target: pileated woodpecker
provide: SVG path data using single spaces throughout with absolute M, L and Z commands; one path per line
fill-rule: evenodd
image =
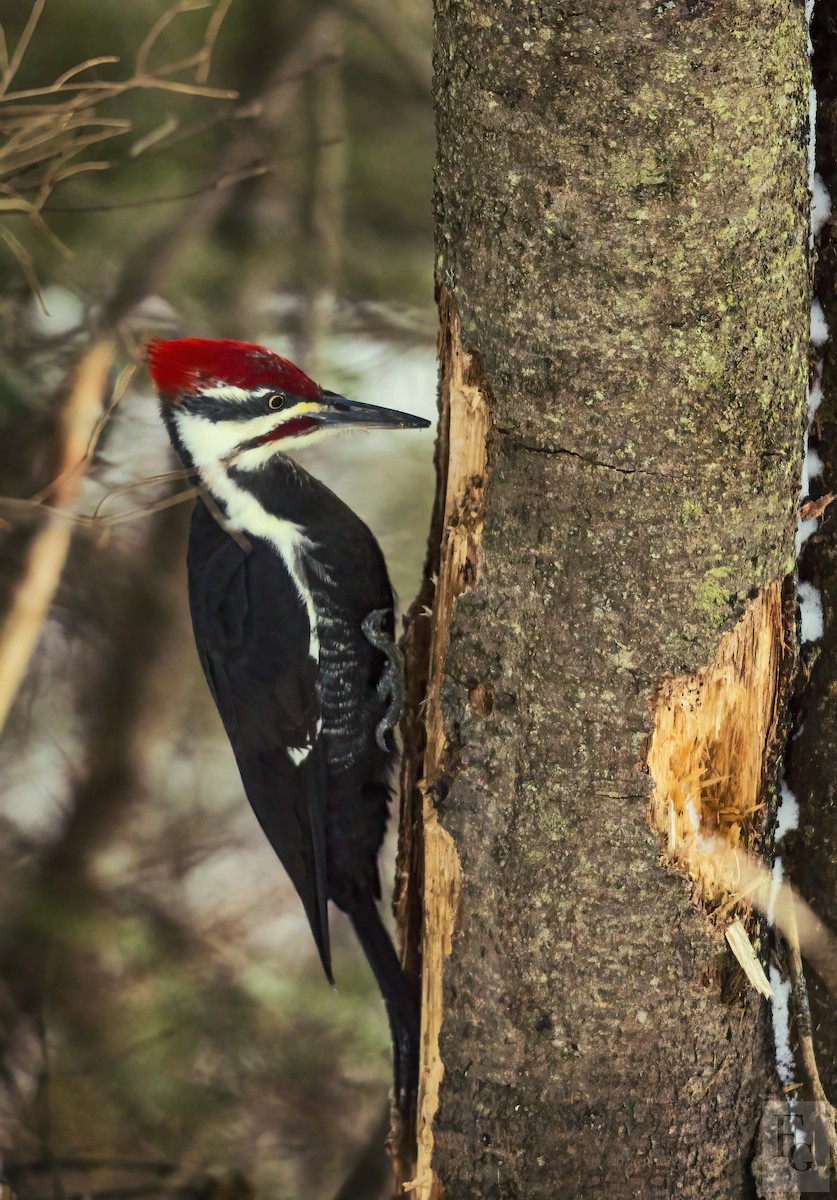
M 393 736 L 402 694 L 400 663 L 394 641 L 394 599 L 381 549 L 367 526 L 348 506 L 285 453 L 333 431 L 354 428 L 418 429 L 430 424 L 422 418 L 353 401 L 323 389 L 290 362 L 257 345 L 237 341 L 188 338 L 148 343 L 148 363 L 171 442 L 204 491 L 193 511 L 187 562 L 191 616 L 200 661 L 236 758 L 246 794 L 265 833 L 301 897 L 328 980 L 333 983 L 327 909 L 329 899 L 348 914 L 378 982 L 388 1013 L 393 1039 L 396 1098 L 403 1111 L 413 1101 L 417 1083 L 418 1021 L 415 999 L 379 913 L 380 886 L 377 859 L 386 826 L 394 752 Z

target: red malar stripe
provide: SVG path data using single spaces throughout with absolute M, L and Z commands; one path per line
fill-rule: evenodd
M 292 419 L 279 426 L 270 432 L 257 439 L 257 444 L 261 445 L 282 439 L 289 436 L 307 431 L 315 427 L 317 422 L 307 417 L 302 416 Z

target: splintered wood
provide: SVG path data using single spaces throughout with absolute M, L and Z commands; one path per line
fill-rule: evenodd
M 721 639 L 714 661 L 696 673 L 664 679 L 653 704 L 654 724 L 647 761 L 655 785 L 649 819 L 665 840 L 665 853 L 694 883 L 694 900 L 713 912 L 719 909 L 728 914 L 734 905 L 748 906 L 747 890 L 751 880 L 749 849 L 760 826 L 757 816 L 764 803 L 764 769 L 776 733 L 780 668 L 784 654 L 782 586 L 777 581 L 764 587 L 737 625 Z
M 772 987 L 756 954 L 746 930 L 741 921 L 737 919 L 725 930 L 725 937 L 732 951 L 751 984 L 760 994 L 769 999 L 773 994 Z
M 444 519 L 440 566 L 432 614 L 429 677 L 425 716 L 427 739 L 422 783 L 424 873 L 422 952 L 422 1020 L 416 1175 L 404 1188 L 419 1200 L 441 1200 L 445 1190 L 432 1167 L 434 1140 L 433 1128 L 444 1071 L 438 1044 L 442 1022 L 444 961 L 451 951 L 459 896 L 460 866 L 455 844 L 438 819 L 434 798 L 447 773 L 447 744 L 441 700 L 441 687 L 449 641 L 450 620 L 456 598 L 476 583 L 483 521 L 483 501 L 487 467 L 488 405 L 476 381 L 473 360 L 461 345 L 459 320 L 450 298 L 444 292 L 440 301 L 441 332 L 440 339 L 442 415 L 441 450 L 443 464 L 447 450 Z

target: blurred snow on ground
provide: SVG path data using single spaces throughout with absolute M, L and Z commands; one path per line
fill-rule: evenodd
M 780 782 L 780 801 L 777 811 L 777 822 L 775 834 L 776 845 L 784 838 L 786 834 L 798 828 L 799 810 L 798 801 L 783 777 Z
M 811 201 L 811 233 L 814 238 L 818 236 L 831 215 L 831 199 L 822 177 L 816 172 L 813 178 Z
M 80 299 L 69 290 L 61 286 L 53 285 L 44 289 L 41 294 L 42 302 L 34 298 L 31 300 L 27 317 L 27 324 L 34 334 L 44 338 L 59 338 L 81 327 L 84 317 L 84 307 Z
M 819 640 L 823 636 L 824 628 L 823 606 L 820 591 L 811 583 L 807 581 L 801 581 L 798 587 L 798 601 L 800 614 L 801 638 L 802 643 Z

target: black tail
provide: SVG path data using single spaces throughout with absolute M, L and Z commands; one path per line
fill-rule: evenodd
M 367 893 L 348 913 L 378 983 L 388 1014 L 392 1036 L 395 1098 L 404 1119 L 416 1102 L 418 1085 L 419 1023 L 418 1007 L 414 990 L 401 968 L 397 954 L 371 894 Z

